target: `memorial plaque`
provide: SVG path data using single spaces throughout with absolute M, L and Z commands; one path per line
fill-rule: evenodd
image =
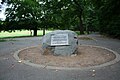
M 68 40 L 68 34 L 55 34 L 51 36 L 51 46 L 55 46 L 64 45 L 69 45 Z

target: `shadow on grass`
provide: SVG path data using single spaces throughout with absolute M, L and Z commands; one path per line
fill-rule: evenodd
M 42 35 L 37 35 L 39 36 L 15 36 L 5 37 L 1 37 L 0 39 L 4 39 L 15 38 L 20 38 L 31 37 L 42 37 Z
M 4 42 L 8 40 L 2 39 L 0 39 L 0 42 Z

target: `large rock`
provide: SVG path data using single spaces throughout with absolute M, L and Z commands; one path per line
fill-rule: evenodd
M 51 54 L 56 55 L 69 56 L 73 54 L 76 54 L 77 50 L 78 42 L 77 38 L 77 34 L 75 32 L 68 30 L 56 30 L 52 32 L 45 35 L 42 39 L 42 44 L 43 54 Z M 57 34 L 63 34 L 64 35 L 65 34 L 66 35 L 67 33 L 68 37 L 68 44 L 65 44 L 66 42 L 64 44 L 60 43 L 62 44 L 58 43 L 58 45 L 51 45 L 51 37 L 52 35 L 56 35 Z

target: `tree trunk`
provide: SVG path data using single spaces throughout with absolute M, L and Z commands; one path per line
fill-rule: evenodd
M 80 27 L 79 28 L 80 34 L 84 34 L 84 30 L 82 18 L 82 14 L 83 10 L 80 3 L 78 1 L 80 0 L 74 0 L 72 1 L 76 4 L 77 8 L 76 7 L 77 13 L 78 18 L 79 16 L 80 23 Z
M 84 30 L 83 23 L 81 16 L 82 15 L 79 16 L 80 22 L 80 27 L 79 28 L 80 34 L 84 34 Z
M 30 36 L 32 36 L 32 30 L 30 30 Z
M 45 35 L 45 26 L 43 29 L 43 35 Z
M 37 28 L 36 28 L 33 30 L 34 32 L 33 36 L 37 36 Z

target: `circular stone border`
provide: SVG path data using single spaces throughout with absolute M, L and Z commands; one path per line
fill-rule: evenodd
M 38 46 L 33 46 L 21 49 L 21 50 L 16 51 L 13 55 L 13 56 L 18 62 L 23 63 L 27 65 L 28 65 L 39 68 L 53 69 L 64 70 L 85 70 L 95 68 L 99 68 L 111 65 L 117 63 L 119 60 L 120 62 L 120 55 L 116 52 L 110 49 L 103 47 L 99 46 L 87 45 L 81 45 L 83 46 L 87 46 L 100 48 L 105 49 L 111 52 L 115 55 L 115 59 L 112 60 L 102 64 L 94 66 L 84 67 L 80 68 L 76 68 L 72 67 L 74 68 L 65 67 L 61 67 L 49 66 L 37 64 L 29 62 L 29 60 L 21 60 L 18 56 L 20 51 L 30 48 L 36 47 Z

